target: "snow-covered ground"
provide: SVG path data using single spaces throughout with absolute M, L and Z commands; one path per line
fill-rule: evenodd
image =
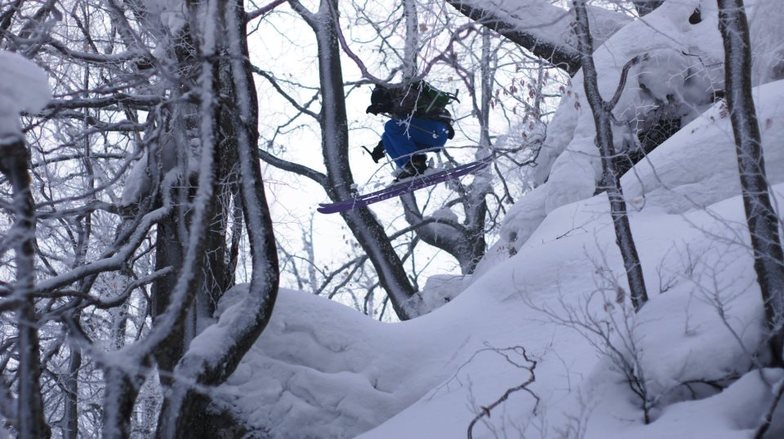
M 637 315 L 630 309 L 622 262 L 617 251 L 606 195 L 592 196 L 595 156 L 579 152 L 593 141 L 584 113 L 561 111 L 549 128 L 548 140 L 562 145 L 549 159 L 550 181 L 522 199 L 506 219 L 507 242 L 493 248 L 470 281 L 443 285 L 466 285 L 465 291 L 428 315 L 404 323 L 382 324 L 337 303 L 300 292 L 282 290 L 270 324 L 229 381 L 218 390 L 222 401 L 270 438 L 465 438 L 471 425 L 474 438 L 510 437 L 545 438 L 748 438 L 760 422 L 784 377 L 782 370 L 764 369 L 762 304 L 753 269 L 739 188 L 731 125 L 721 101 L 705 111 L 698 98 L 683 97 L 692 107 L 691 122 L 655 150 L 623 178 L 634 236 L 642 261 L 650 300 Z M 705 20 L 705 31 L 696 31 L 685 21 L 697 6 L 708 18 L 716 14 L 713 1 L 681 0 L 668 2 L 642 22 L 634 22 L 612 37 L 596 57 L 606 66 L 612 55 L 619 56 L 602 92 L 611 91 L 621 66 L 637 52 L 633 41 L 615 40 L 633 35 L 667 35 L 640 50 L 672 50 L 678 44 L 694 45 L 704 56 L 717 56 L 715 18 Z M 784 203 L 784 80 L 756 87 L 755 94 L 771 186 L 778 204 Z M 768 438 L 784 437 L 784 413 L 778 413 Z M 226 296 L 221 307 L 241 306 L 242 286 Z M 752 8 L 752 18 L 764 24 L 772 19 Z M 636 96 L 625 96 L 618 105 L 629 109 Z M 758 82 L 765 83 L 768 70 L 758 71 Z M 652 26 L 656 32 L 640 32 L 640 26 Z M 563 104 L 574 106 L 574 94 Z M 750 1 L 751 6 L 771 3 Z
M 463 438 L 471 420 L 509 388 L 522 384 L 530 377 L 521 349 L 536 363 L 531 392 L 517 391 L 487 417 L 474 428 L 474 437 L 516 436 L 521 429 L 529 437 L 569 437 L 567 431 L 585 431 L 585 437 L 746 437 L 758 423 L 772 395 L 767 387 L 783 377 L 780 371 L 755 372 L 754 359 L 762 338 L 762 305 L 747 244 L 730 125 L 718 105 L 649 155 L 623 182 L 638 209 L 630 215 L 651 299 L 637 316 L 616 302 L 622 271 L 604 194 L 562 207 L 550 213 L 516 255 L 487 270 L 458 297 L 429 315 L 401 324 L 381 324 L 341 305 L 297 291 L 282 292 L 270 325 L 222 392 L 248 419 L 277 438 L 316 438 L 353 437 L 365 431 L 363 438 Z M 784 202 L 784 80 L 756 89 L 767 161 L 779 202 Z M 652 423 L 645 426 L 641 400 L 625 382 L 618 359 L 634 362 L 647 391 Z M 582 326 L 597 321 L 597 328 L 612 328 L 608 344 Z M 622 357 L 607 353 L 614 346 Z M 718 394 L 717 386 L 733 385 Z

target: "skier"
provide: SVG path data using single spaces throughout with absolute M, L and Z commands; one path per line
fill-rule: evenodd
M 376 85 L 371 96 L 371 104 L 365 112 L 376 115 L 384 113 L 392 118 L 385 123 L 384 131 L 378 144 L 370 153 L 371 157 L 376 163 L 383 158 L 386 152 L 398 167 L 396 181 L 424 174 L 428 167 L 425 153 L 429 151 L 438 151 L 444 146 L 447 140 L 454 137 L 451 115 L 445 106 L 452 100 L 457 100 L 456 95 L 440 91 L 426 82 L 420 80 L 409 84 L 389 85 Z

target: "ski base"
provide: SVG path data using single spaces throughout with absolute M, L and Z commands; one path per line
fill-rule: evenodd
M 343 212 L 360 207 L 364 207 L 385 200 L 407 194 L 416 190 L 435 185 L 439 183 L 455 179 L 464 175 L 479 171 L 491 163 L 491 156 L 485 159 L 458 166 L 454 168 L 410 178 L 400 182 L 395 183 L 383 189 L 373 192 L 357 196 L 353 198 L 333 203 L 321 203 L 317 209 L 319 213 L 327 214 Z

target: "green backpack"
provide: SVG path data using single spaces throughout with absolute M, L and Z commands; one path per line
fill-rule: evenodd
M 418 92 L 418 98 L 416 101 L 416 111 L 427 114 L 440 112 L 445 109 L 448 104 L 454 100 L 459 102 L 456 92 L 454 94 L 442 91 L 422 79 L 413 84 L 411 88 Z
M 450 93 L 442 91 L 423 80 L 419 80 L 407 85 L 401 84 L 389 86 L 377 85 L 371 97 L 371 105 L 367 111 L 376 114 L 383 112 L 390 113 L 399 117 L 406 117 L 412 115 L 425 116 L 442 114 L 450 102 L 459 100 L 456 93 Z

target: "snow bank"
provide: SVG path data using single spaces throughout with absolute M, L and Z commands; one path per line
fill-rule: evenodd
M 710 206 L 711 214 L 701 210 L 675 215 L 653 210 L 632 215 L 632 223 L 645 270 L 651 300 L 636 317 L 628 314 L 629 331 L 610 338 L 629 359 L 631 352 L 624 340 L 633 339 L 640 370 L 649 393 L 651 424 L 644 425 L 641 401 L 623 379 L 618 363 L 601 354 L 601 339 L 561 320 L 576 316 L 578 321 L 589 316 L 603 323 L 615 318 L 624 323 L 622 308 L 614 303 L 615 290 L 607 297 L 601 294 L 602 272 L 620 276 L 623 269 L 613 242 L 613 231 L 601 196 L 554 210 L 516 255 L 477 280 L 467 291 L 443 308 L 421 319 L 471 327 L 472 337 L 455 355 L 462 363 L 449 378 L 410 407 L 360 438 L 399 438 L 465 437 L 468 423 L 486 406 L 499 398 L 506 390 L 525 381 L 527 373 L 485 347 L 523 346 L 538 362 L 531 390 L 539 397 L 539 403 L 527 392 L 518 392 L 474 430 L 474 437 L 558 437 L 571 429 L 585 431 L 585 438 L 627 437 L 746 438 L 771 400 L 767 385 L 758 380 L 749 369 L 762 341 L 762 307 L 745 241 L 736 241 L 742 235 L 743 211 L 740 196 Z M 740 376 L 744 377 L 722 392 L 707 383 L 728 383 Z M 776 382 L 779 372 L 767 381 Z M 784 184 L 775 189 L 784 194 Z M 727 319 L 720 318 L 719 306 Z
M 48 85 L 48 77 L 45 71 L 31 61 L 16 53 L 0 51 L 0 135 L 4 135 L 18 133 L 20 129 L 19 122 L 19 114 L 23 112 L 35 113 L 43 108 L 51 98 Z
M 438 384 L 455 365 L 451 355 L 463 341 L 458 337 L 447 336 L 449 327 L 436 327 L 425 321 L 416 321 L 393 326 L 383 324 L 333 301 L 304 293 L 284 290 L 280 294 L 270 324 L 221 391 L 224 401 L 237 410 L 259 430 L 267 430 L 273 438 L 335 438 L 350 437 L 379 424 L 415 401 L 428 389 Z M 230 296 L 222 300 L 221 308 L 240 302 L 237 297 Z
M 632 206 L 639 208 L 660 208 L 672 213 L 683 212 L 693 209 L 699 209 L 740 193 L 740 186 L 734 140 L 728 112 L 724 103 L 718 103 L 655 150 L 621 180 L 627 198 Z M 784 123 L 784 81 L 778 81 L 755 88 L 753 92 L 758 115 L 769 183 L 774 184 L 784 181 Z
M 645 439 L 678 438 L 749 439 L 758 425 L 760 414 L 766 412 L 772 399 L 769 383 L 775 383 L 782 378 L 782 372 L 778 370 L 767 370 L 763 372 L 753 371 L 748 373 L 721 393 L 703 400 L 683 402 L 670 406 L 657 421 L 649 425 L 633 425 L 620 431 L 606 430 L 604 439 L 624 439 L 628 438 Z M 764 437 L 775 438 L 782 437 L 782 426 L 777 424 Z M 776 412 L 777 417 L 784 415 L 784 409 L 779 408 Z
M 595 349 L 596 338 L 588 338 L 561 320 L 569 309 L 586 309 L 595 319 L 623 318 L 622 308 L 604 297 L 602 273 L 620 277 L 623 269 L 613 242 L 613 233 L 604 198 L 600 196 L 554 210 L 515 256 L 493 268 L 459 296 L 431 314 L 400 324 L 380 324 L 336 303 L 303 293 L 286 291 L 281 294 L 271 324 L 221 392 L 224 401 L 273 438 L 351 438 L 369 429 L 360 438 L 407 438 L 464 437 L 472 419 L 507 390 L 530 377 L 520 356 L 520 347 L 537 362 L 532 390 L 540 401 L 525 391 L 517 392 L 491 414 L 488 426 L 480 422 L 473 431 L 477 439 L 521 432 L 526 438 L 551 437 L 570 427 L 586 429 L 586 438 L 625 437 L 743 437 L 767 402 L 765 398 L 750 399 L 765 386 L 747 371 L 761 341 L 761 304 L 745 242 L 735 240 L 742 235 L 743 211 L 739 196 L 710 205 L 711 214 L 701 209 L 674 215 L 655 208 L 632 214 L 632 223 L 645 270 L 651 300 L 640 314 L 629 321 L 652 402 L 652 424 L 644 426 L 639 402 L 612 361 Z M 746 376 L 723 392 L 684 384 L 691 381 L 728 382 Z M 702 428 L 717 435 L 689 436 Z M 691 391 L 702 399 L 689 402 Z M 727 319 L 719 318 L 718 303 Z M 588 304 L 587 297 L 602 298 Z M 774 188 L 784 194 L 784 184 Z

